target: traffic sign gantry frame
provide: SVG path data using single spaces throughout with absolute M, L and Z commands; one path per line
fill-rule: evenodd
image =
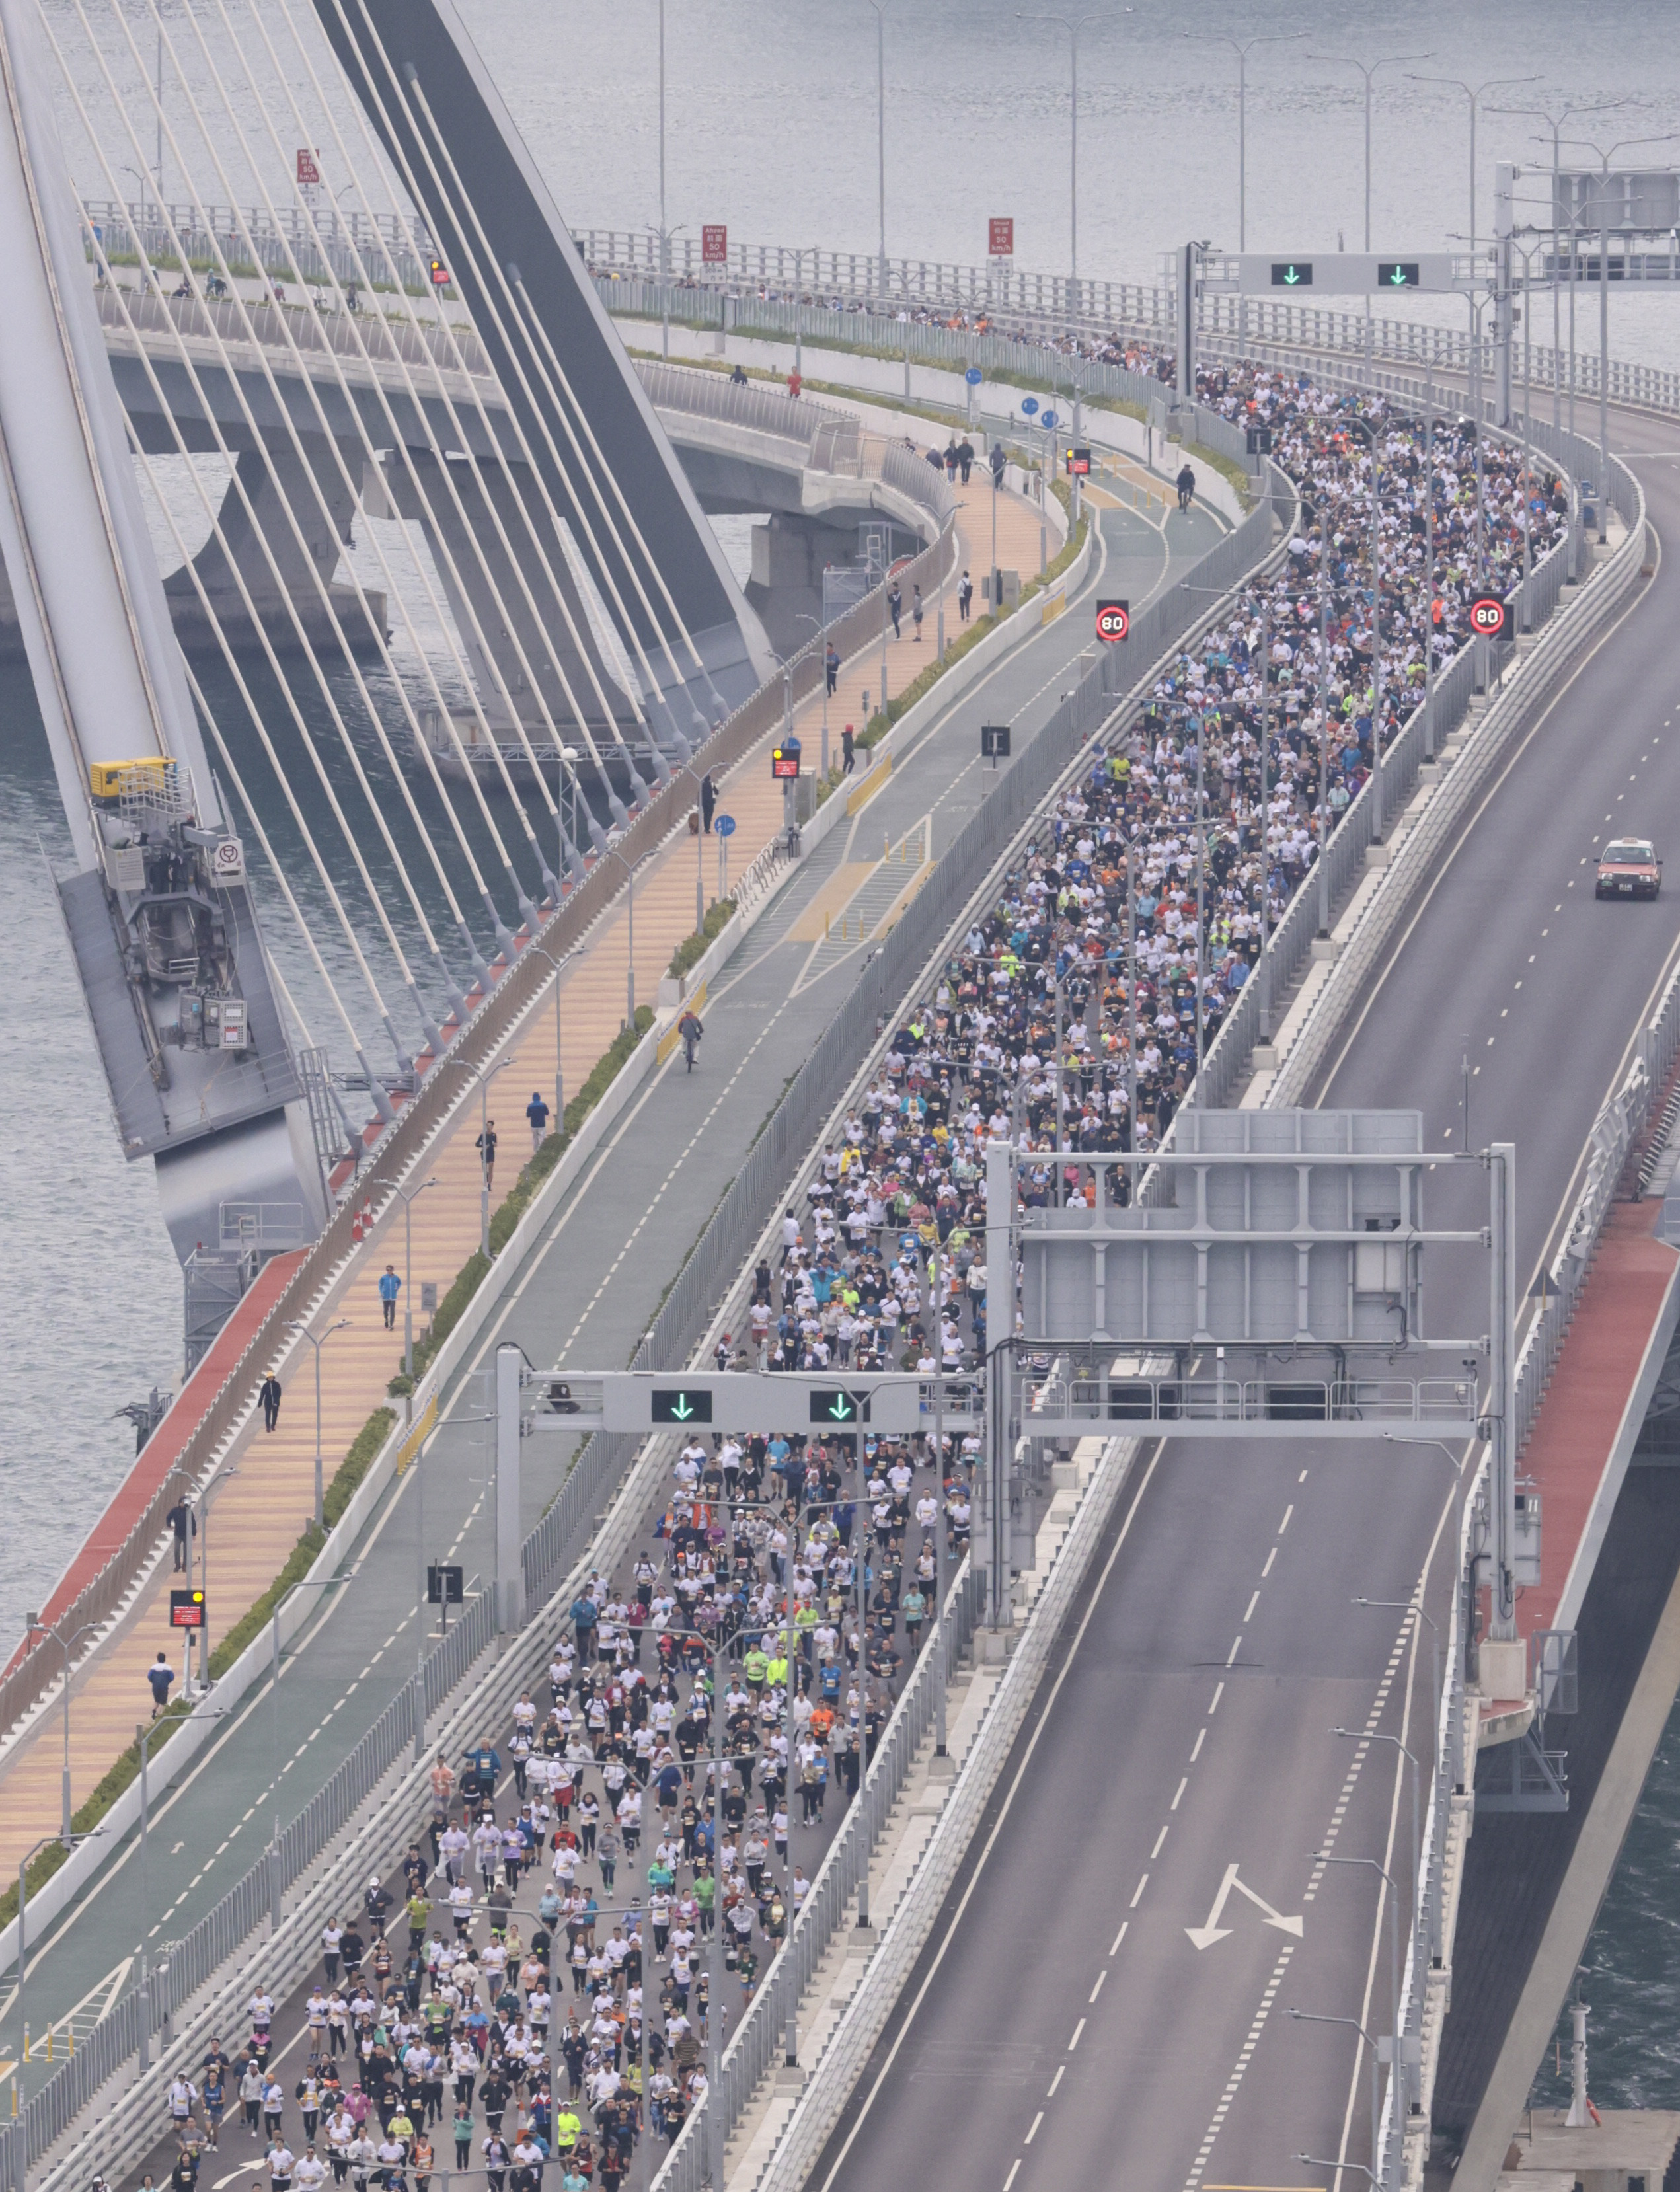
M 765 1434 L 826 1423 L 850 1433 L 863 1425 L 895 1437 L 930 1430 L 941 1413 L 947 1431 L 970 1430 L 980 1421 L 980 1373 L 923 1376 L 909 1372 L 845 1372 L 843 1386 L 829 1373 L 701 1372 L 680 1379 L 670 1373 L 617 1372 L 596 1374 L 568 1369 L 564 1373 L 530 1373 L 526 1388 L 538 1403 L 528 1419 L 530 1428 L 574 1435 L 595 1430 L 647 1434 L 689 1429 Z M 563 1408 L 545 1404 L 544 1394 L 563 1386 L 567 1398 Z M 837 1417 L 831 1408 L 839 1397 L 854 1412 Z M 936 1387 L 945 1396 L 942 1409 L 936 1405 Z M 589 1405 L 598 1390 L 600 1405 Z

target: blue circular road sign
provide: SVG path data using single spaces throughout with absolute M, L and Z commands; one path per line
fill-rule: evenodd
M 1054 430 L 1058 423 L 1058 414 L 1053 411 L 1046 411 L 1042 414 L 1041 424 L 1047 430 Z
M 983 378 L 981 369 L 977 367 L 970 366 L 966 372 L 965 378 L 969 385 L 973 386 L 980 385 Z
M 712 827 L 714 834 L 726 838 L 734 833 L 737 825 L 734 817 L 727 813 L 714 814 Z
M 1036 414 L 1038 409 L 1038 400 L 1034 397 L 1029 396 L 1022 399 L 1020 408 L 1024 414 L 1030 418 Z

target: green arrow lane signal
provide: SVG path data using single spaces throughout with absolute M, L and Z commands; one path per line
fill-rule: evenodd
M 1375 271 L 1379 286 L 1415 288 L 1420 286 L 1420 264 L 1416 262 L 1379 262 Z
M 1271 287 L 1312 286 L 1313 271 L 1311 262 L 1293 261 L 1272 263 L 1271 271 Z
M 837 1389 L 812 1389 L 809 1397 L 809 1420 L 814 1424 L 857 1424 L 862 1413 L 858 1395 L 847 1390 Z
M 654 1424 L 672 1423 L 680 1424 L 709 1423 L 712 1420 L 712 1396 L 709 1390 L 654 1389 L 651 1390 L 650 1419 Z

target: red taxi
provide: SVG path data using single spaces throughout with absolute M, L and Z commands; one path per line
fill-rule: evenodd
M 1662 865 L 1649 840 L 1621 839 L 1610 842 L 1599 857 L 1594 894 L 1597 898 L 1656 898 L 1660 890 Z

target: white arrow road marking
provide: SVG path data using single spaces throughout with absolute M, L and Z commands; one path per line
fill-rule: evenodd
M 1228 1936 L 1232 1930 L 1218 1924 L 1230 1894 L 1234 1889 L 1262 1912 L 1264 1922 L 1300 1939 L 1304 1932 L 1303 1919 L 1300 1915 L 1283 1916 L 1260 1896 L 1239 1880 L 1237 1864 L 1232 1863 L 1226 1869 L 1204 1926 L 1184 1930 L 1198 1952 Z

